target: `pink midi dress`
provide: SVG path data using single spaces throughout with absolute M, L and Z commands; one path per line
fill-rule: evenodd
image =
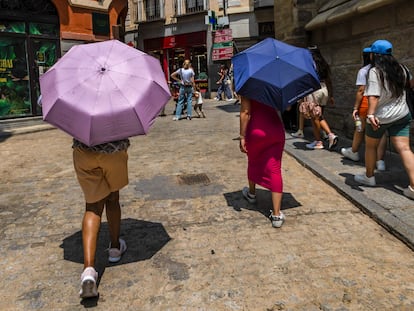
M 245 136 L 248 160 L 248 167 L 247 172 L 249 180 L 273 192 L 283 193 L 283 183 L 281 171 L 281 163 L 285 140 L 285 135 L 284 126 L 277 111 L 269 106 L 251 100 L 250 117 Z

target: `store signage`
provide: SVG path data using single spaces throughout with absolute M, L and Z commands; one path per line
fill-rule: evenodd
M 223 30 L 218 30 L 214 32 L 213 48 L 212 57 L 213 62 L 214 61 L 221 60 L 227 60 L 232 58 L 233 54 L 233 47 L 232 30 L 230 29 L 221 29 Z

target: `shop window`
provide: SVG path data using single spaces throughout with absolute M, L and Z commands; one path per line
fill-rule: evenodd
M 19 38 L 2 38 L 2 43 L 0 46 L 0 118 L 7 116 L 19 116 L 31 114 L 31 106 L 27 55 L 26 40 Z
M 24 22 L 12 21 L 0 21 L 0 32 L 19 33 L 25 33 L 25 24 Z
M 29 25 L 29 34 L 34 35 L 42 35 L 51 36 L 55 37 L 58 36 L 58 30 L 55 24 L 35 23 L 30 22 Z

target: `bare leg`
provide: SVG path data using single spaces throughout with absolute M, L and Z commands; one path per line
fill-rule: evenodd
M 380 140 L 377 149 L 377 160 L 382 160 L 384 159 L 387 143 L 387 136 L 385 133 Z
M 393 144 L 395 148 L 400 155 L 404 166 L 409 178 L 411 187 L 414 188 L 414 155 L 410 148 L 409 141 L 409 137 L 400 136 L 396 136 L 391 138 Z
M 303 114 L 299 112 L 298 123 L 299 123 L 298 125 L 298 129 L 302 131 L 303 133 L 304 127 L 304 118 Z
M 356 130 L 354 132 L 352 144 L 352 152 L 356 153 L 357 152 L 358 152 L 360 146 L 363 140 L 365 135 L 364 134 L 365 130 L 366 122 L 365 120 L 361 118 L 361 122 L 362 130 L 363 131 L 359 132 Z
M 104 206 L 104 199 L 95 203 L 86 203 L 86 208 L 82 224 L 82 238 L 83 242 L 84 262 L 84 268 L 91 267 L 95 267 L 95 256 L 96 252 L 98 235 L 101 222 L 101 217 L 103 212 Z
M 106 199 L 106 215 L 108 223 L 109 230 L 111 242 L 111 248 L 119 248 L 120 224 L 121 226 L 121 211 L 119 201 L 119 191 L 111 193 Z
M 330 128 L 326 120 L 324 119 L 323 119 L 319 121 L 320 124 L 319 131 L 321 127 L 328 135 L 332 133 Z
M 379 142 L 380 139 L 370 138 L 372 137 L 365 136 L 365 141 L 366 145 L 365 150 L 365 156 L 366 176 L 370 177 L 374 176 L 374 171 L 377 159 L 377 149 Z
M 249 180 L 248 182 L 249 184 L 249 193 L 253 195 L 257 194 L 256 193 L 256 184 L 253 182 Z
M 281 207 L 282 199 L 283 194 L 282 193 L 272 192 L 272 196 L 273 210 L 273 214 L 274 216 L 278 216 L 280 215 L 280 211 Z
M 313 118 L 311 119 L 313 131 L 314 137 L 316 141 L 321 141 L 321 137 L 320 130 L 321 126 L 320 122 L 318 118 Z

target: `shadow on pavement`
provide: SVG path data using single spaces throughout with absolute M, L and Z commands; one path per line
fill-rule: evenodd
M 0 143 L 5 141 L 11 137 L 12 135 L 11 133 L 3 131 L 4 130 L 0 129 Z
M 233 113 L 240 112 L 240 106 L 236 104 L 236 106 L 232 101 L 231 103 L 223 105 L 219 105 L 215 107 L 229 113 Z
M 257 189 L 256 192 L 257 200 L 257 204 L 250 204 L 244 199 L 241 191 L 237 191 L 223 194 L 227 202 L 227 206 L 231 207 L 236 211 L 240 212 L 244 209 L 255 211 L 259 212 L 266 217 L 268 217 L 272 208 L 271 192 L 267 190 L 261 189 Z M 292 195 L 293 194 L 284 192 L 282 199 L 282 210 L 290 209 L 295 208 L 302 206 Z
M 146 260 L 154 256 L 162 247 L 168 243 L 171 239 L 162 224 L 153 222 L 131 219 L 130 218 L 121 220 L 121 236 L 126 242 L 128 247 L 120 262 L 113 264 L 109 263 L 107 259 L 108 255 L 107 251 L 110 239 L 109 236 L 108 223 L 101 224 L 97 247 L 95 268 L 98 273 L 98 277 L 97 284 L 98 286 L 107 266 L 124 264 Z M 64 259 L 74 262 L 82 264 L 83 262 L 82 231 L 79 231 L 64 239 L 60 246 L 64 251 Z M 99 297 L 95 297 L 81 300 L 81 304 L 86 308 L 96 307 L 98 303 Z
M 149 259 L 159 251 L 171 239 L 161 223 L 150 222 L 141 220 L 129 219 L 123 219 L 121 222 L 121 237 L 126 241 L 128 249 L 118 264 L 125 264 Z M 70 261 L 78 263 L 83 263 L 82 232 L 79 231 L 64 239 L 60 246 L 64 251 L 64 259 Z M 109 244 L 109 232 L 107 223 L 102 223 L 99 236 L 96 259 L 104 258 L 105 265 L 107 265 L 107 255 L 106 250 Z

